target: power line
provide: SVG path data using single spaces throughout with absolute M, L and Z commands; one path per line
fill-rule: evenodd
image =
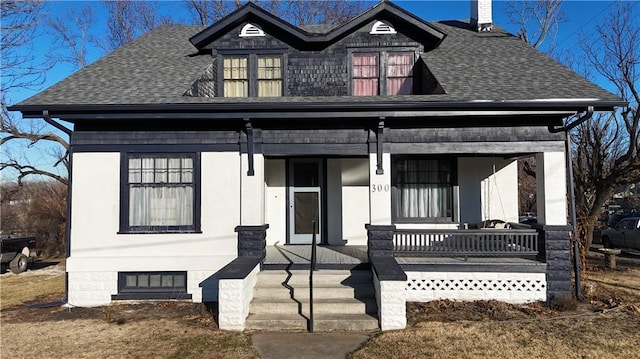
M 598 17 L 604 12 L 610 8 L 610 7 L 616 3 L 612 1 L 608 6 L 604 8 L 590 19 L 584 23 L 570 34 L 566 36 L 563 40 L 559 41 L 556 45 L 557 46 L 565 42 L 579 31 Z M 638 3 L 636 3 L 632 6 L 634 6 Z

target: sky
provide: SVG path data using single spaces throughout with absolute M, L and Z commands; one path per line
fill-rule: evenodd
M 558 47 L 570 49 L 576 42 L 579 33 L 594 32 L 594 26 L 599 18 L 607 14 L 615 2 L 611 1 L 577 1 L 565 0 L 561 7 L 567 20 L 560 25 L 556 41 Z M 429 21 L 468 19 L 470 14 L 470 1 L 460 1 L 456 0 L 448 1 L 410 0 L 408 1 L 392 1 L 396 4 L 423 19 Z M 512 33 L 517 33 L 517 27 L 509 24 L 504 14 L 504 10 L 507 1 L 499 1 L 493 0 L 493 22 Z M 47 73 L 47 79 L 42 89 L 50 86 L 70 75 L 77 70 L 69 65 L 63 64 L 55 67 Z M 47 1 L 48 11 L 54 15 L 64 15 L 71 6 L 79 8 L 86 2 L 76 1 Z M 182 1 L 161 1 L 161 12 L 184 13 L 182 17 L 186 19 L 188 15 Z M 42 49 L 42 55 L 50 48 L 53 42 L 52 38 L 45 33 L 35 39 L 36 49 Z M 41 90 L 30 90 L 17 93 L 13 96 L 13 101 L 18 102 L 40 91 Z M 97 18 L 104 16 L 101 4 L 97 1 L 86 1 L 95 7 Z M 105 55 L 101 50 L 95 49 L 90 52 L 89 58 L 92 62 Z M 371 2 L 372 6 L 377 2 Z
M 609 13 L 616 4 L 612 1 L 578 1 L 564 0 L 562 7 L 566 21 L 560 24 L 556 38 L 556 47 L 563 51 L 572 51 L 580 34 L 589 35 L 595 33 L 595 24 Z M 470 14 L 470 1 L 447 1 L 413 0 L 405 1 L 395 0 L 394 3 L 423 19 L 429 21 L 468 19 Z M 74 73 L 78 70 L 67 64 L 60 64 L 53 67 L 46 75 L 46 80 L 42 87 L 37 89 L 21 90 L 8 94 L 10 104 L 19 102 L 37 93 Z M 512 33 L 517 33 L 517 27 L 508 23 L 504 11 L 507 1 L 493 0 L 493 23 Z M 74 1 L 46 1 L 46 8 L 50 15 L 64 16 L 71 7 L 80 9 L 86 2 Z M 43 57 L 48 52 L 53 50 L 54 42 L 50 35 L 42 28 L 39 35 L 34 40 L 34 50 L 37 57 Z M 185 19 L 189 16 L 184 7 L 184 2 L 160 0 L 161 12 L 177 14 Z M 38 165 L 45 166 L 51 161 L 44 152 L 39 155 L 29 154 L 29 160 Z M 106 17 L 104 7 L 97 1 L 87 1 L 95 10 L 97 19 Z M 93 62 L 105 55 L 103 51 L 98 49 L 92 49 L 89 53 L 89 61 Z M 615 91 L 610 85 L 596 78 L 594 81 L 606 89 Z M 640 14 L 640 0 L 635 0 L 634 10 L 636 14 Z M 10 179 L 10 174 L 4 171 L 0 175 L 0 181 Z M 33 152 L 27 149 L 15 148 L 12 153 L 23 150 Z M 100 32 L 107 31 L 104 26 L 95 30 Z M 370 2 L 371 7 L 378 2 Z M 636 16 L 636 21 L 640 21 L 640 17 Z

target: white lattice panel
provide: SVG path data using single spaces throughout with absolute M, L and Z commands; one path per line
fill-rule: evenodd
M 407 272 L 406 288 L 408 301 L 416 301 L 421 302 L 442 299 L 469 300 L 487 300 L 492 299 L 515 303 L 519 303 L 546 300 L 546 282 L 544 273 L 489 273 L 451 272 L 447 273 L 419 272 Z

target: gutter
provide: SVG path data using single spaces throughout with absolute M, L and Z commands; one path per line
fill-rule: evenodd
M 577 109 L 586 107 L 583 101 L 555 101 L 551 102 L 529 101 L 489 101 L 485 102 L 467 101 L 387 101 L 329 102 L 324 98 L 319 98 L 314 101 L 274 102 L 225 102 L 219 101 L 207 103 L 185 103 L 89 105 L 85 104 L 71 105 L 13 105 L 8 110 L 22 112 L 24 118 L 42 118 L 43 110 L 56 117 L 72 122 L 76 119 L 174 119 L 178 118 L 201 119 L 218 119 L 267 118 L 275 119 L 292 118 L 323 118 L 342 117 L 377 118 L 381 116 L 392 118 L 396 117 L 455 116 L 545 115 L 567 117 L 575 114 Z M 610 101 L 600 101 L 592 106 L 595 111 L 611 111 L 622 103 Z M 550 131 L 563 131 L 553 126 Z M 576 121 L 570 125 L 575 126 L 580 123 Z
M 71 135 L 73 131 L 69 129 L 61 124 L 57 122 L 52 119 L 50 113 L 49 115 L 49 110 L 43 110 L 42 115 L 43 118 L 45 122 L 49 124 L 68 135 L 71 136 Z
M 567 132 L 578 126 L 591 118 L 594 112 L 594 106 L 588 106 L 585 114 L 571 123 L 560 127 L 549 126 L 549 131 L 552 133 Z M 572 219 L 575 220 L 575 217 Z

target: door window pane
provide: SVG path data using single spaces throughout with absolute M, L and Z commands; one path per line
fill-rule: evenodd
M 295 220 L 295 224 L 294 228 L 295 234 L 313 234 L 313 220 L 316 224 L 316 234 L 319 234 L 319 212 L 318 214 L 319 203 L 318 192 L 296 192 L 294 196 Z
M 314 163 L 294 163 L 294 174 L 293 178 L 295 187 L 319 187 L 318 179 L 319 181 L 319 169 L 317 163 L 313 162 Z

